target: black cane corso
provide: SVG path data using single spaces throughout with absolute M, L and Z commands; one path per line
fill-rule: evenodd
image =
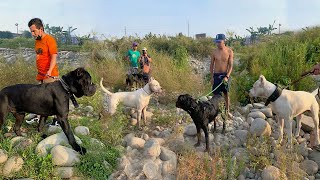
M 176 107 L 180 108 L 184 110 L 189 113 L 195 125 L 196 125 L 198 141 L 195 145 L 195 146 L 199 146 L 200 144 L 201 138 L 200 133 L 200 129 L 204 129 L 203 130 L 205 134 L 206 147 L 206 151 L 210 152 L 209 148 L 208 124 L 213 121 L 214 121 L 214 132 L 216 129 L 216 120 L 215 122 L 216 117 L 220 112 L 219 103 L 223 101 L 223 100 L 222 96 L 218 95 L 213 96 L 210 100 L 206 101 L 201 101 L 197 102 L 197 100 L 192 98 L 192 96 L 188 94 L 184 94 L 179 96 L 177 101 L 176 102 Z M 225 129 L 225 123 L 223 120 L 223 128 L 222 132 L 224 133 Z
M 76 142 L 70 126 L 67 119 L 69 111 L 69 97 L 76 105 L 76 101 L 73 95 L 77 97 L 88 96 L 94 95 L 96 88 L 95 84 L 92 83 L 90 74 L 83 68 L 78 68 L 75 70 L 70 72 L 57 81 L 51 83 L 35 85 L 31 84 L 19 84 L 6 87 L 0 91 L 0 128 L 3 124 L 7 113 L 11 112 L 16 119 L 14 131 L 19 137 L 21 134 L 20 128 L 26 112 L 42 115 L 38 126 L 38 130 L 41 131 L 48 116 L 55 115 L 68 139 L 70 144 L 74 149 L 82 154 L 86 154 L 86 149 L 79 146 Z

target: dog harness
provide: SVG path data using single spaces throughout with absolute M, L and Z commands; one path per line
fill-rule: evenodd
M 78 108 L 79 106 L 79 105 L 76 100 L 70 89 L 70 88 L 67 83 L 63 80 L 63 77 L 59 79 L 59 80 L 63 87 L 67 92 L 69 96 L 69 97 L 71 100 L 75 108 Z
M 274 92 L 269 96 L 265 104 L 265 106 L 267 106 L 271 103 L 269 102 L 275 102 L 273 101 L 277 100 L 277 98 L 281 96 L 282 92 L 282 89 L 277 86 L 279 85 L 275 84 L 276 88 Z

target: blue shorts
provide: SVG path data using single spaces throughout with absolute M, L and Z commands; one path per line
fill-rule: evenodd
M 231 80 L 231 78 L 229 76 L 227 84 L 222 83 L 213 93 L 215 95 L 221 94 L 221 92 L 225 93 L 229 92 L 229 88 Z M 213 90 L 223 81 L 224 77 L 226 77 L 227 73 L 214 73 L 213 77 L 214 81 L 214 83 L 212 87 L 212 91 Z

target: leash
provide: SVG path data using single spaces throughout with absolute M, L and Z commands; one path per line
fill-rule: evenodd
M 222 79 L 222 81 L 219 85 L 218 83 L 218 86 L 207 94 L 204 96 L 206 97 L 218 89 L 224 82 Z M 204 97 L 202 96 L 198 98 L 197 101 L 199 101 L 201 97 Z
M 287 89 L 289 86 L 294 84 L 298 82 L 304 78 L 314 73 L 314 71 L 312 70 L 310 71 L 305 72 L 299 76 L 301 77 L 297 79 L 289 84 L 282 89 Z
M 45 74 L 38 72 L 38 74 L 42 76 L 46 76 L 51 78 L 54 79 L 60 79 L 57 77 L 53 76 L 46 74 Z

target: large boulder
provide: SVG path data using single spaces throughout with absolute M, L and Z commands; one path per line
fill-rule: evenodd
M 262 172 L 261 176 L 263 180 L 283 180 L 287 179 L 285 175 L 286 174 L 281 173 L 279 169 L 277 167 L 273 166 L 268 166 L 264 168 Z
M 21 169 L 24 162 L 22 158 L 18 156 L 13 156 L 15 157 L 11 157 L 8 159 L 3 167 L 3 169 L 2 173 L 5 177 L 9 177 L 13 174 L 12 173 L 18 172 Z
M 65 147 L 60 145 L 58 145 L 53 148 L 52 147 L 51 153 L 52 157 L 52 161 L 54 165 L 61 166 L 69 167 L 74 165 L 79 162 L 80 162 L 79 154 L 74 150 L 70 148 Z
M 258 136 L 270 136 L 271 134 L 271 127 L 268 122 L 263 119 L 259 118 L 256 118 L 252 123 L 250 129 L 250 133 L 255 135 Z

